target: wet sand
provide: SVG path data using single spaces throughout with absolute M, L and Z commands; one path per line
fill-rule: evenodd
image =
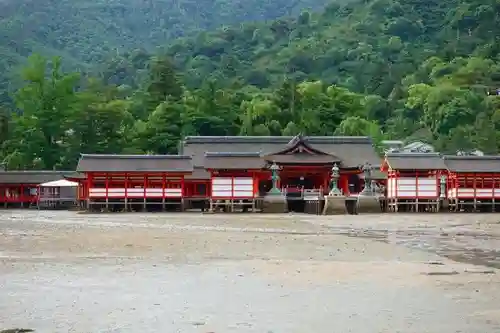
M 16 327 L 32 328 L 39 332 L 263 332 L 323 333 L 340 332 L 369 333 L 379 332 L 426 333 L 480 333 L 500 331 L 500 214 L 439 214 L 409 215 L 397 214 L 321 217 L 309 215 L 220 214 L 216 215 L 184 214 L 135 214 L 85 215 L 67 212 L 1 211 L 0 219 L 0 329 Z

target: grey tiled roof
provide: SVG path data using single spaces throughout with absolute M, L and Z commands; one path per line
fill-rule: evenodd
M 208 169 L 261 169 L 265 166 L 265 162 L 261 157 L 260 152 L 205 152 L 204 167 Z
M 460 156 L 448 155 L 444 157 L 444 162 L 449 171 L 456 172 L 473 172 L 482 173 L 500 173 L 500 156 Z
M 37 171 L 33 170 L 25 171 L 17 171 L 13 170 L 11 171 L 0 171 L 0 184 L 23 184 L 36 185 L 47 182 L 52 181 L 63 179 L 65 175 L 71 173 L 71 171 Z
M 191 157 L 179 155 L 116 155 L 82 154 L 77 167 L 77 172 L 176 172 L 189 173 L 193 171 Z
M 386 153 L 386 160 L 388 164 L 392 169 L 397 170 L 446 170 L 446 165 L 445 165 L 441 155 L 437 153 Z
M 192 156 L 194 167 L 203 167 L 205 162 L 205 152 L 243 152 L 252 153 L 259 152 L 263 155 L 273 154 L 283 149 L 295 137 L 287 136 L 217 136 L 212 137 L 208 136 L 203 136 L 199 137 L 187 137 L 182 141 L 180 146 L 182 154 Z M 376 165 L 381 165 L 381 159 L 376 152 L 369 137 L 319 137 L 303 137 L 305 142 L 313 148 L 335 156 L 342 160 L 342 166 L 349 168 L 354 168 L 366 162 Z

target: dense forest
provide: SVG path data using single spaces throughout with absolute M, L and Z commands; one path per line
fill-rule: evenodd
M 91 21 L 84 40 L 74 28 L 75 39 L 68 38 L 66 47 L 54 47 L 52 52 L 47 52 L 47 43 L 20 54 L 21 57 L 35 51 L 17 77 L 20 82 L 0 111 L 0 157 L 8 169 L 74 169 L 80 153 L 175 153 L 179 139 L 187 135 L 293 135 L 300 132 L 310 135 L 371 135 L 377 143 L 384 139 L 421 140 L 431 143 L 441 152 L 478 149 L 490 154 L 497 153 L 500 147 L 500 56 L 500 0 L 361 0 L 329 3 L 323 10 L 295 12 L 292 8 L 307 7 L 319 8 L 323 4 L 313 1 L 296 3 L 291 8 L 273 3 L 275 10 L 288 17 L 269 20 L 268 11 L 257 5 L 255 0 L 253 6 L 238 10 L 226 7 L 217 14 L 223 16 L 206 20 L 199 33 L 188 34 L 187 18 L 199 12 L 188 10 L 177 24 L 165 23 L 171 30 L 132 29 L 129 42 L 117 41 L 117 36 Z M 86 64 L 86 71 L 71 69 L 71 58 Z M 121 3 L 126 0 L 106 1 L 110 8 Z M 113 50 L 123 51 L 106 56 L 107 44 Z M 226 26 L 210 31 L 213 26 L 228 22 Z M 62 33 L 53 35 L 54 41 L 58 41 Z M 61 57 L 50 57 L 60 50 Z
M 238 25 L 242 22 L 270 20 L 285 16 L 295 16 L 305 9 L 322 9 L 328 0 L 277 0 L 273 1 L 253 0 L 62 0 L 0 0 L 0 55 L 0 89 L 5 89 L 12 85 L 16 86 L 15 75 L 5 75 L 6 69 L 21 63 L 31 54 L 35 52 L 48 57 L 61 56 L 66 68 L 88 71 L 111 56 L 137 48 L 151 52 L 177 37 L 194 35 L 198 32 L 218 28 L 222 25 Z

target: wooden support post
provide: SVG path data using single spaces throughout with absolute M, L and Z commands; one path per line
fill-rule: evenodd
M 105 207 L 107 213 L 109 210 L 109 180 L 108 173 L 106 173 L 105 176 L 105 197 L 106 201 L 105 202 Z
M 148 182 L 148 175 L 146 174 L 144 174 L 143 179 L 143 211 L 145 211 L 147 210 L 146 203 L 147 190 Z
M 91 203 L 90 202 L 90 191 L 93 185 L 93 175 L 92 173 L 88 173 L 87 176 L 87 192 L 86 199 L 87 205 L 87 210 L 90 210 Z
M 495 182 L 496 178 L 496 174 L 493 174 L 492 177 L 492 187 L 493 191 L 492 204 L 492 212 L 495 212 L 496 210 L 496 184 Z
M 128 173 L 125 172 L 124 175 L 124 211 L 127 212 L 129 211 L 128 196 L 128 190 L 129 184 Z
M 163 172 L 162 174 L 162 210 L 164 213 L 166 209 L 165 205 L 166 185 L 166 176 Z
M 416 192 L 414 206 L 415 204 L 415 212 L 417 212 L 418 213 L 420 208 L 419 205 L 419 175 L 418 171 L 415 171 L 415 186 Z
M 184 175 L 182 175 L 181 178 L 180 182 L 181 190 L 181 205 L 180 210 L 182 213 L 185 209 L 184 204 L 185 188 Z

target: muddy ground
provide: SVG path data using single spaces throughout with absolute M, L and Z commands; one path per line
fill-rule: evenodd
M 500 214 L 435 214 L 409 215 L 397 214 L 321 217 L 305 215 L 220 214 L 216 215 L 184 214 L 137 214 L 85 215 L 67 212 L 4 211 L 0 215 L 0 329 L 15 327 L 35 328 L 37 332 L 174 332 L 375 333 L 380 332 L 397 333 L 475 333 L 500 332 Z

